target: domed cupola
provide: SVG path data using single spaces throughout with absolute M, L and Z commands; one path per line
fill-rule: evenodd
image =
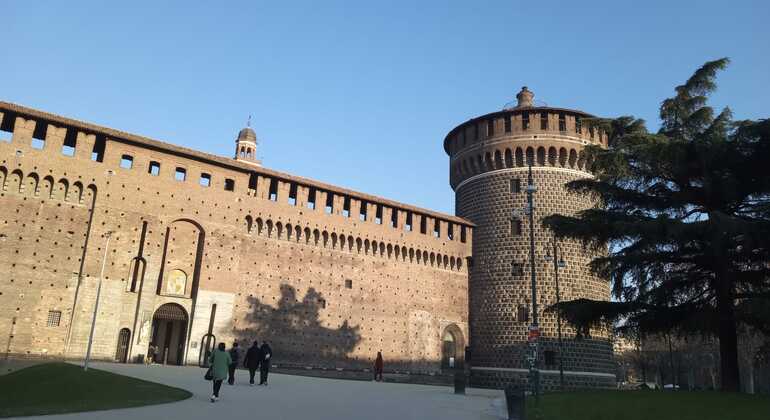
M 250 117 L 246 128 L 241 129 L 236 140 L 236 149 L 235 158 L 236 160 L 256 164 L 260 164 L 260 161 L 256 157 L 256 153 L 258 141 L 256 134 L 250 126 L 250 122 L 251 118 Z

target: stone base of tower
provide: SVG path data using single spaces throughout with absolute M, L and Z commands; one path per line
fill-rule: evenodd
M 510 385 L 521 387 L 529 387 L 529 371 L 525 369 L 491 368 L 485 367 L 472 367 L 470 372 L 470 386 L 479 388 L 502 389 Z M 587 372 L 564 372 L 565 390 L 613 388 L 617 387 L 615 374 Z M 559 370 L 540 370 L 540 386 L 541 392 L 560 391 Z

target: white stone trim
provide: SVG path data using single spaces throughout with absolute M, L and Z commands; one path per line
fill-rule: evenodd
M 507 368 L 485 367 L 478 367 L 474 366 L 470 368 L 471 370 L 488 371 L 513 372 L 516 373 L 529 373 L 529 369 Z M 568 371 L 564 370 L 564 375 L 583 376 L 606 377 L 616 378 L 616 374 L 602 373 L 597 372 L 575 371 Z M 539 370 L 540 373 L 552 375 L 558 375 L 561 373 L 557 370 Z
M 457 191 L 468 182 L 488 176 L 509 172 L 511 173 L 528 171 L 528 166 L 522 167 L 506 168 L 490 171 L 475 175 L 464 180 L 453 189 Z M 566 168 L 557 167 L 533 166 L 532 168 L 533 172 L 538 171 L 550 171 L 561 172 L 586 178 L 593 178 L 593 176 L 583 171 Z

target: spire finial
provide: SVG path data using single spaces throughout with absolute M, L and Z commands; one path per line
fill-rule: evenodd
M 517 108 L 529 107 L 533 107 L 533 100 L 534 94 L 525 86 L 523 86 L 520 92 L 516 96 L 518 103 Z

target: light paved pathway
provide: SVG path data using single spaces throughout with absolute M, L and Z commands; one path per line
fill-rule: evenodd
M 186 389 L 194 394 L 190 399 L 174 403 L 125 409 L 24 418 L 46 420 L 92 419 L 117 420 L 129 419 L 196 420 L 235 420 L 239 419 L 280 420 L 347 420 L 379 420 L 480 419 L 496 399 L 502 398 L 502 391 L 469 389 L 467 395 L 455 395 L 450 387 L 355 381 L 271 374 L 268 387 L 248 386 L 248 371 L 239 370 L 235 387 L 223 384 L 219 402 L 210 403 L 211 383 L 203 379 L 204 369 L 192 367 L 179 367 L 94 363 L 95 368 Z

